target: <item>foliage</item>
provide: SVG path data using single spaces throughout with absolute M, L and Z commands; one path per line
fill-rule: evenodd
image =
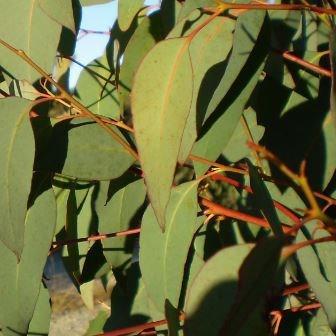
M 86 305 L 92 309 L 95 304 L 93 288 L 98 279 L 111 292 L 110 309 L 103 308 L 91 322 L 86 334 L 140 335 L 145 330 L 160 335 L 318 335 L 332 335 L 336 332 L 335 209 L 336 205 L 335 100 L 335 26 L 333 17 L 336 13 L 334 1 L 293 4 L 289 0 L 272 5 L 242 0 L 226 3 L 214 0 L 163 0 L 155 9 L 146 7 L 142 0 L 118 0 L 118 17 L 111 30 L 105 53 L 84 68 L 75 89 L 69 88 L 68 77 L 81 19 L 81 7 L 109 2 L 101 0 L 24 0 L 0 1 L 2 20 L 0 27 L 0 143 L 2 148 L 0 186 L 0 258 L 0 335 L 48 335 L 52 305 L 42 272 L 49 255 L 58 252 L 70 277 Z

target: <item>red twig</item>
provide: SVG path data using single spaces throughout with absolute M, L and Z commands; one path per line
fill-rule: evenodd
M 309 284 L 302 284 L 300 285 L 299 285 L 288 287 L 282 292 L 282 295 L 285 296 L 299 292 L 310 288 Z
M 283 58 L 299 65 L 306 69 L 310 70 L 320 75 L 331 77 L 331 71 L 329 70 L 309 62 L 302 59 L 297 56 L 293 55 L 291 52 L 287 51 L 283 52 L 280 52 L 283 57 Z
M 235 219 L 252 223 L 261 227 L 268 229 L 270 229 L 270 225 L 266 219 L 250 215 L 236 210 L 230 209 L 218 204 L 204 198 L 201 198 L 201 204 L 208 208 L 212 214 L 218 215 Z M 284 232 L 287 233 L 290 229 L 291 227 L 284 224 L 282 226 Z
M 225 182 L 238 188 L 243 189 L 249 193 L 253 193 L 252 189 L 248 186 L 246 186 L 233 179 L 228 177 L 221 174 L 216 174 L 211 177 L 214 180 L 220 180 Z M 296 224 L 297 224 L 301 223 L 301 219 L 294 213 L 284 205 L 277 201 L 273 200 L 274 206 L 285 215 L 289 218 Z

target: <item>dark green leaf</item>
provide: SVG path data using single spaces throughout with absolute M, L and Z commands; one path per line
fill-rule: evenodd
M 249 168 L 250 182 L 251 188 L 253 192 L 253 196 L 252 196 L 255 201 L 257 208 L 261 210 L 262 213 L 267 220 L 271 227 L 273 231 L 275 236 L 279 237 L 283 237 L 284 235 L 282 228 L 282 225 L 277 215 L 272 198 L 265 184 L 261 178 L 259 173 L 256 167 L 254 166 L 247 159 L 247 163 Z
M 70 122 L 64 121 L 57 123 L 54 127 L 52 136 L 45 154 L 46 159 L 50 162 L 45 163 L 47 169 L 61 173 L 70 177 L 89 180 L 107 180 L 119 177 L 131 166 L 134 161 L 133 157 L 103 129 L 98 125 L 88 120 L 77 119 Z M 121 138 L 124 138 L 116 127 L 111 127 Z
M 131 228 L 134 224 L 134 220 L 137 220 L 137 214 L 144 201 L 146 192 L 143 180 L 137 180 L 129 174 L 111 182 L 101 182 L 100 188 L 96 203 L 96 210 L 98 218 L 98 229 L 102 233 L 120 232 Z M 113 268 L 119 267 L 132 257 L 133 251 L 134 239 L 133 244 L 129 244 L 132 238 L 122 237 L 116 237 L 103 240 L 103 252 L 110 266 Z M 137 227 L 140 224 L 136 223 Z
M 234 302 L 238 287 L 238 272 L 244 260 L 250 252 L 254 245 L 245 245 L 234 246 L 221 250 L 206 262 L 194 280 L 187 294 L 187 299 L 185 311 L 187 316 L 185 322 L 184 332 L 188 336 L 202 336 L 206 335 L 213 336 L 217 336 L 225 317 L 229 311 L 231 306 Z
M 330 328 L 335 331 L 336 327 L 336 289 L 335 285 L 336 281 L 335 262 L 336 244 L 334 241 L 312 246 L 308 246 L 297 251 L 297 255 L 300 265 L 307 280 L 326 313 L 329 323 Z M 311 221 L 305 225 L 303 230 L 298 232 L 296 239 L 296 243 L 303 242 L 308 239 L 324 237 L 330 235 L 325 231 L 320 230 L 314 231 L 317 226 L 317 221 Z

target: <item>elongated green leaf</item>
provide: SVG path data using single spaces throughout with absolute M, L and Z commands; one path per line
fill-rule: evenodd
M 161 16 L 158 12 L 144 18 L 137 28 L 129 41 L 125 50 L 119 76 L 119 82 L 118 89 L 120 96 L 121 112 L 126 115 L 130 107 L 129 95 L 130 93 L 135 73 L 144 57 L 155 44 L 159 40 L 163 38 Z
M 2 221 L 0 228 L 0 240 L 20 258 L 23 249 L 25 228 L 24 224 L 27 208 L 28 197 L 30 192 L 34 157 L 34 138 L 29 119 L 29 113 L 31 106 L 31 102 L 27 100 L 13 97 L 0 100 L 0 148 L 1 152 L 0 167 L 1 171 L 0 180 L 0 210 Z
M 56 206 L 54 196 L 52 189 L 47 189 L 37 198 L 32 206 L 27 213 L 26 221 L 25 244 L 19 264 L 14 254 L 0 242 L 0 253 L 2 262 L 2 266 L 0 272 L 0 294 L 1 298 L 0 307 L 0 323 L 2 327 L 2 331 L 4 335 L 27 334 L 29 323 L 33 316 L 36 303 L 39 295 L 41 283 L 42 274 L 53 236 L 56 219 Z
M 47 161 L 41 164 L 46 169 L 53 171 L 60 172 L 68 176 L 91 180 L 106 180 L 115 178 L 120 176 L 130 167 L 134 160 L 122 146 L 118 143 L 104 130 L 98 125 L 87 120 L 74 120 L 70 122 L 66 121 L 57 123 L 54 127 L 52 136 L 47 147 L 45 155 Z M 111 127 L 121 138 L 124 138 L 116 127 Z
M 41 8 L 51 19 L 55 21 L 60 25 L 65 27 L 72 31 L 75 35 L 76 33 L 75 24 L 73 16 L 72 0 L 61 0 L 57 1 L 51 0 L 39 0 L 39 4 Z
M 131 25 L 132 22 L 134 18 L 144 5 L 144 0 L 119 0 L 118 3 L 118 20 L 119 26 L 122 31 L 126 31 Z
M 55 59 L 56 52 L 62 27 L 62 23 L 71 26 L 72 14 L 71 0 L 65 0 L 56 2 L 49 0 L 28 0 L 23 2 L 19 0 L 8 1 L 0 1 L 0 11 L 2 14 L 2 21 L 0 27 L 0 37 L 16 48 L 24 51 L 28 56 L 48 73 L 51 73 Z M 29 65 L 2 45 L 0 45 L 0 53 L 1 65 L 9 74 L 18 79 L 25 79 L 32 83 L 41 76 Z M 61 11 L 62 16 L 58 12 L 61 6 L 65 9 Z M 60 23 L 56 22 L 55 18 L 59 19 Z M 49 47 L 43 47 L 47 43 Z
M 247 157 L 255 159 L 255 157 L 251 154 L 251 150 L 247 147 L 247 142 L 252 139 L 249 136 L 249 132 L 254 143 L 258 143 L 262 136 L 264 132 L 264 127 L 257 124 L 256 115 L 255 111 L 250 108 L 245 110 L 240 121 L 235 130 L 230 140 L 224 149 L 223 154 L 228 160 L 232 162 L 236 162 L 242 159 Z
M 234 246 L 221 250 L 206 262 L 201 270 L 196 277 L 187 294 L 185 328 L 184 326 L 185 335 L 200 336 L 208 335 L 214 336 L 218 334 L 224 319 L 234 301 L 238 287 L 238 272 L 243 262 L 253 247 L 253 245 L 248 244 Z
M 265 184 L 261 178 L 258 171 L 256 167 L 254 166 L 247 160 L 247 163 L 249 168 L 250 182 L 251 188 L 253 192 L 253 197 L 256 203 L 258 209 L 260 209 L 262 213 L 269 223 L 273 231 L 275 236 L 283 237 L 284 233 L 283 234 L 281 223 L 277 215 L 272 199 L 268 190 Z
M 204 117 L 210 100 L 225 70 L 225 60 L 231 49 L 233 36 L 232 32 L 234 28 L 235 21 L 224 17 L 217 17 L 206 26 L 193 38 L 189 48 L 193 72 L 193 97 L 189 115 L 187 120 L 183 137 L 180 149 L 178 161 L 182 164 L 186 160 L 197 137 L 197 123 L 200 124 Z M 179 36 L 180 31 L 186 36 L 209 17 L 206 14 L 201 20 L 197 20 L 188 30 L 184 28 L 187 24 L 194 16 L 198 18 L 200 14 L 198 10 L 177 25 L 168 37 Z
M 32 319 L 29 325 L 28 335 L 48 335 L 49 331 L 51 315 L 50 298 L 48 289 L 42 285 L 41 285 L 39 294 L 34 311 Z
M 335 335 L 331 330 L 328 324 L 328 320 L 326 315 L 322 308 L 318 310 L 316 314 L 313 318 L 313 320 L 311 324 L 311 335 L 322 336 L 333 336 Z
M 96 114 L 119 120 L 120 115 L 119 100 L 116 86 L 113 82 L 113 76 L 111 79 L 111 72 L 105 54 L 103 56 L 93 61 L 82 70 L 76 86 L 76 92 L 83 104 L 92 112 Z
M 189 249 L 194 235 L 198 228 L 196 224 L 197 214 L 197 181 L 193 181 L 182 184 L 173 189 L 170 201 L 167 210 L 166 230 L 163 234 L 157 223 L 156 217 L 151 207 L 148 208 L 143 218 L 140 237 L 140 267 L 143 278 L 148 294 L 158 310 L 164 313 L 165 301 L 167 298 L 173 306 L 177 308 L 179 300 L 185 265 Z
M 98 224 L 99 232 L 103 233 L 107 233 L 123 231 L 131 228 L 134 224 L 134 220 L 139 210 L 145 199 L 146 192 L 143 180 L 137 180 L 130 175 L 121 177 L 120 179 L 101 183 L 96 203 L 96 210 L 98 218 Z M 131 259 L 133 252 L 133 244 L 128 244 L 131 238 L 123 237 L 117 237 L 110 239 L 102 240 L 104 254 L 111 268 L 116 268 L 122 265 Z M 127 245 L 130 245 L 128 249 Z
M 265 54 L 268 48 L 267 45 L 267 34 L 260 34 L 267 28 L 265 24 L 266 16 L 265 11 L 248 11 L 239 16 L 237 21 L 233 39 L 233 47 L 230 59 L 224 75 L 221 80 L 209 103 L 205 118 L 206 119 L 210 116 L 228 92 L 237 78 L 240 72 L 246 72 L 245 64 L 247 63 L 253 50 L 258 49 L 259 55 Z
M 183 132 L 189 112 L 192 99 L 192 68 L 188 49 L 189 41 L 185 38 L 165 40 L 159 43 L 147 54 L 140 66 L 135 77 L 132 95 L 132 109 L 135 133 L 142 168 L 144 172 L 149 197 L 160 226 L 164 230 L 165 222 L 165 211 L 169 200 L 172 183 Z
M 314 246 L 308 246 L 297 251 L 297 256 L 301 267 L 308 282 L 322 306 L 328 318 L 330 328 L 335 331 L 336 329 L 336 286 L 335 257 L 336 246 L 335 242 L 327 242 L 329 243 L 317 244 Z M 330 235 L 326 232 L 321 230 L 314 231 L 317 225 L 316 221 L 312 221 L 304 225 L 305 231 L 299 231 L 297 235 L 296 242 L 302 242 L 308 239 L 324 237 Z
M 229 141 L 239 121 L 248 100 L 253 90 L 256 85 L 262 70 L 268 49 L 267 43 L 268 39 L 267 29 L 264 18 L 264 14 L 257 13 L 253 11 L 248 11 L 247 13 L 239 17 L 241 25 L 237 25 L 234 36 L 233 50 L 223 78 L 222 79 L 208 106 L 207 114 L 210 115 L 217 106 L 216 114 L 221 113 L 213 120 L 208 120 L 206 124 L 206 131 L 195 144 L 192 151 L 194 155 L 204 157 L 210 160 L 215 160 Z M 194 165 L 197 175 L 201 175 L 209 166 L 194 161 Z M 252 33 L 256 35 L 252 42 L 251 34 Z M 248 14 L 246 24 L 243 17 Z M 218 104 L 222 99 L 221 105 L 217 107 Z
M 283 279 L 282 272 L 284 263 L 281 257 L 281 251 L 287 240 L 281 238 L 273 237 L 269 237 L 260 241 L 249 254 L 242 265 L 239 272 L 239 289 L 233 305 L 221 329 L 221 335 L 226 335 L 230 336 L 237 335 L 246 335 L 249 331 L 254 330 L 254 335 L 266 335 L 268 329 L 265 323 L 263 314 L 265 309 L 267 295 L 272 295 L 269 291 L 271 287 L 276 293 L 283 285 Z M 243 320 L 240 318 L 244 316 Z
M 332 83 L 330 97 L 330 106 L 331 114 L 333 118 L 335 127 L 336 127 L 336 82 L 335 84 L 336 78 L 336 31 L 336 27 L 334 26 L 330 33 L 330 39 L 329 43 L 330 53 L 330 61 L 332 72 Z

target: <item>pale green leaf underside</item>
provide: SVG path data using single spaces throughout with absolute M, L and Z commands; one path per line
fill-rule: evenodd
M 166 206 L 169 200 L 174 173 L 185 124 L 188 116 L 192 99 L 192 68 L 188 48 L 189 41 L 185 38 L 169 39 L 159 43 L 148 53 L 141 64 L 135 77 L 132 93 L 132 109 L 136 141 L 149 196 L 160 226 L 164 228 Z

